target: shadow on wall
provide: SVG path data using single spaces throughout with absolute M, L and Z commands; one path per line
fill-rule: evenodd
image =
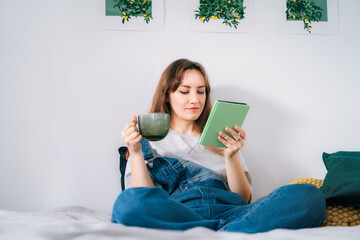
M 268 194 L 276 188 L 287 183 L 284 179 L 291 178 L 296 170 L 295 166 L 289 159 L 289 154 L 284 154 L 285 147 L 291 145 L 294 138 L 297 124 L 299 120 L 292 112 L 266 98 L 259 96 L 243 90 L 235 86 L 212 87 L 211 100 L 212 104 L 216 100 L 223 100 L 247 103 L 250 107 L 247 117 L 244 122 L 243 127 L 247 134 L 247 140 L 246 145 L 242 151 L 248 167 L 252 174 L 254 195 L 253 200 Z

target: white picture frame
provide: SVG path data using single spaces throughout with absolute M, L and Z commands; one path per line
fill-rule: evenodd
M 239 21 L 237 28 L 227 26 L 227 25 L 223 24 L 221 19 L 216 20 L 212 20 L 212 18 L 209 22 L 203 23 L 199 19 L 195 19 L 195 10 L 199 9 L 200 1 L 198 0 L 192 0 L 192 11 L 193 11 L 191 23 L 190 30 L 194 32 L 219 32 L 242 33 L 254 33 L 254 0 L 244 0 L 244 6 L 246 6 L 245 12 L 244 16 L 245 18 Z
M 105 0 L 93 0 L 94 12 L 94 16 L 95 26 L 96 30 L 122 31 L 164 31 L 164 0 L 152 0 L 152 15 L 153 19 L 151 19 L 149 23 L 146 23 L 142 17 L 134 17 L 130 20 L 122 23 L 122 16 L 106 16 L 106 7 Z
M 339 33 L 339 25 L 338 0 L 327 0 L 327 11 L 328 21 L 324 22 L 311 22 L 312 29 L 310 34 L 304 27 L 304 23 L 301 21 L 288 21 L 286 17 L 286 0 L 275 0 L 276 20 L 278 24 L 278 32 L 282 34 L 298 34 L 313 35 L 322 34 L 335 35 Z

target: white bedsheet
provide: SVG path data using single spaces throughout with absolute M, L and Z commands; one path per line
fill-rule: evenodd
M 257 240 L 292 239 L 297 239 L 301 240 L 308 239 L 323 239 L 360 240 L 360 226 L 350 227 L 323 227 L 310 229 L 292 230 L 278 229 L 265 233 L 251 234 L 239 233 L 217 232 L 201 227 L 185 231 L 171 231 L 148 229 L 136 227 L 127 227 L 123 225 L 110 223 L 110 215 L 90 210 L 82 207 L 74 206 L 49 211 L 35 212 L 32 213 L 7 211 L 0 210 L 0 240 L 20 240 L 24 239 L 29 240 L 38 239 L 75 240 L 73 239 L 84 240 L 96 239 L 107 240 L 123 239 L 140 240 L 147 239 L 160 240 L 164 239 L 179 240 L 201 239 L 214 240 L 259 239 Z

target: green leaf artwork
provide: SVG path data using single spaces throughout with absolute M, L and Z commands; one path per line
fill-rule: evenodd
M 310 34 L 312 29 L 311 22 L 327 21 L 327 0 L 287 0 L 286 5 L 287 8 L 286 12 L 286 16 L 288 21 L 303 21 L 304 25 L 304 29 L 306 29 Z
M 209 22 L 211 20 L 215 21 L 219 19 L 223 20 L 222 23 L 230 27 L 238 28 L 239 20 L 244 19 L 244 11 L 246 7 L 243 6 L 243 0 L 200 0 L 200 4 L 198 10 L 195 10 L 195 19 L 199 19 L 203 23 Z
M 152 0 L 106 0 L 106 11 L 105 15 L 108 16 L 120 16 L 122 17 L 122 21 L 123 25 L 126 21 L 128 21 L 134 17 L 143 17 L 145 22 L 149 23 L 152 18 Z

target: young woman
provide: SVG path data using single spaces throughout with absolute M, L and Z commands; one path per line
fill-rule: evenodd
M 245 131 L 239 126 L 235 126 L 235 131 L 230 128 L 225 129 L 232 137 L 220 131 L 217 139 L 224 144 L 225 148 L 212 148 L 198 144 L 200 136 L 211 109 L 209 97 L 210 87 L 206 72 L 201 64 L 184 59 L 180 59 L 173 62 L 165 69 L 154 95 L 152 106 L 149 112 L 165 112 L 170 114 L 170 129 L 168 134 L 163 140 L 150 142 L 142 138 L 136 126 L 136 116 L 132 116 L 132 121 L 123 128 L 122 135 L 128 149 L 129 156 L 126 181 L 127 189 L 121 193 L 114 204 L 112 222 L 132 226 L 163 229 L 183 230 L 200 226 L 205 227 L 218 231 L 228 231 L 253 233 L 267 231 L 277 228 L 285 228 L 294 229 L 319 226 L 326 217 L 325 200 L 321 193 L 315 186 L 308 184 L 287 185 L 277 189 L 269 195 L 253 203 L 248 204 L 251 194 L 248 171 L 243 158 L 239 150 L 244 146 L 246 139 Z

